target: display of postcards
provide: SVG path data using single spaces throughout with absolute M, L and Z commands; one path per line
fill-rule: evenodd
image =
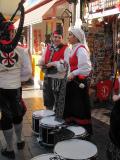
M 103 62 L 104 61 L 99 59 L 98 58 L 97 63 L 102 64 Z
M 104 57 L 104 52 L 99 52 L 98 50 L 98 54 L 97 57 Z
M 104 41 L 104 34 L 103 33 L 101 34 L 95 34 L 95 38 L 98 39 L 103 39 Z
M 100 62 L 104 60 L 104 57 L 100 56 L 97 58 L 97 61 L 101 61 Z

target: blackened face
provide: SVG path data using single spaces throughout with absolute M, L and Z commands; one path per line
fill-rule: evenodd
M 14 38 L 15 34 L 15 30 L 11 30 L 9 31 L 10 35 L 10 40 L 12 40 Z

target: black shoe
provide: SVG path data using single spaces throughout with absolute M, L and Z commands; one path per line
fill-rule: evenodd
M 18 150 L 22 150 L 23 149 L 25 145 L 25 141 L 20 141 L 22 142 L 18 142 L 17 145 Z
M 15 159 L 15 155 L 14 151 L 7 151 L 7 148 L 3 149 L 2 148 L 1 153 L 2 155 L 10 159 Z

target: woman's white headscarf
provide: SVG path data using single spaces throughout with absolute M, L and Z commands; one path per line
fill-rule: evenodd
M 85 45 L 86 49 L 89 51 L 89 50 L 86 40 L 84 31 L 82 29 L 75 26 L 71 26 L 68 31 L 70 32 L 79 40 L 81 44 Z

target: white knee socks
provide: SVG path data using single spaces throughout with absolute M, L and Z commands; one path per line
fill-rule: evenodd
M 13 128 L 8 130 L 3 130 L 3 132 L 7 145 L 7 149 L 8 151 L 12 151 L 13 149 Z
M 16 134 L 17 142 L 21 142 L 23 140 L 22 137 L 22 123 L 21 123 L 17 125 L 14 125 L 15 132 Z

